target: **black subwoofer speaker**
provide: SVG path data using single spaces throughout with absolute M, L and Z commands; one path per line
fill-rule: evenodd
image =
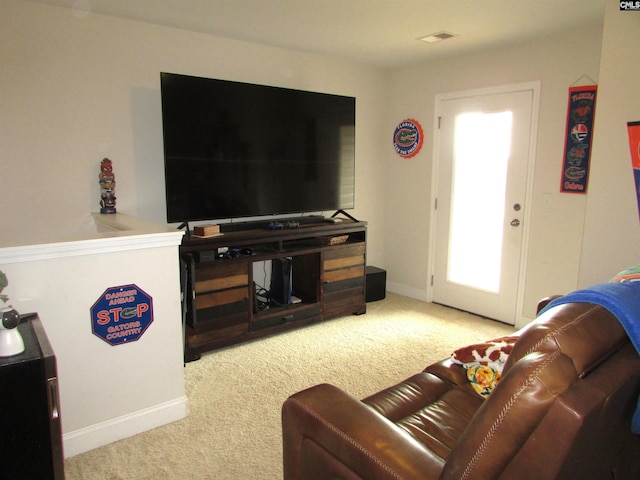
M 380 268 L 372 266 L 366 266 L 365 270 L 366 278 L 366 302 L 370 302 L 384 299 L 386 295 L 386 271 Z

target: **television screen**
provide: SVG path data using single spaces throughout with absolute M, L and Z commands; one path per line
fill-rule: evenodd
M 161 73 L 161 88 L 167 215 L 167 222 L 180 222 L 281 214 L 317 212 L 353 208 L 355 175 L 355 98 L 351 97 L 166 73 Z

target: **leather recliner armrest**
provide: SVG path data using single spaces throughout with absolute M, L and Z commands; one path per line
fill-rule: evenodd
M 284 480 L 313 480 L 325 478 L 346 478 L 349 473 L 360 478 L 393 479 L 437 479 L 441 472 L 444 461 L 421 445 L 401 429 L 354 397 L 332 385 L 321 384 L 295 394 L 285 401 L 282 409 Z

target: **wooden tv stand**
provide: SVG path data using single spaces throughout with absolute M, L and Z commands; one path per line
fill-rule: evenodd
M 185 361 L 197 360 L 205 352 L 347 314 L 362 314 L 366 312 L 365 293 L 366 222 L 342 220 L 337 223 L 324 222 L 277 230 L 257 229 L 226 233 L 208 238 L 185 236 L 180 251 L 183 277 L 185 352 Z M 256 288 L 269 288 L 261 274 L 254 276 L 254 263 L 270 273 L 270 261 L 284 258 L 291 259 L 292 294 L 299 299 L 300 303 L 264 305 L 257 301 Z M 225 246 L 235 255 L 220 259 L 216 255 Z M 240 254 L 239 249 L 250 249 L 251 254 Z

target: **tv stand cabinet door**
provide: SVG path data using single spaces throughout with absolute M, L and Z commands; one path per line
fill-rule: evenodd
M 324 251 L 323 268 L 323 311 L 325 318 L 351 313 L 358 314 L 365 313 L 366 309 L 365 298 L 365 243 L 357 243 L 357 244 L 329 247 Z
M 185 339 L 187 352 L 194 350 L 201 352 L 210 350 L 225 343 L 229 343 L 229 339 L 243 336 L 248 332 L 250 319 L 249 312 L 250 299 L 249 284 L 249 265 L 245 262 L 236 262 L 232 260 L 218 260 L 194 265 L 193 282 L 194 299 L 190 321 L 187 325 Z

